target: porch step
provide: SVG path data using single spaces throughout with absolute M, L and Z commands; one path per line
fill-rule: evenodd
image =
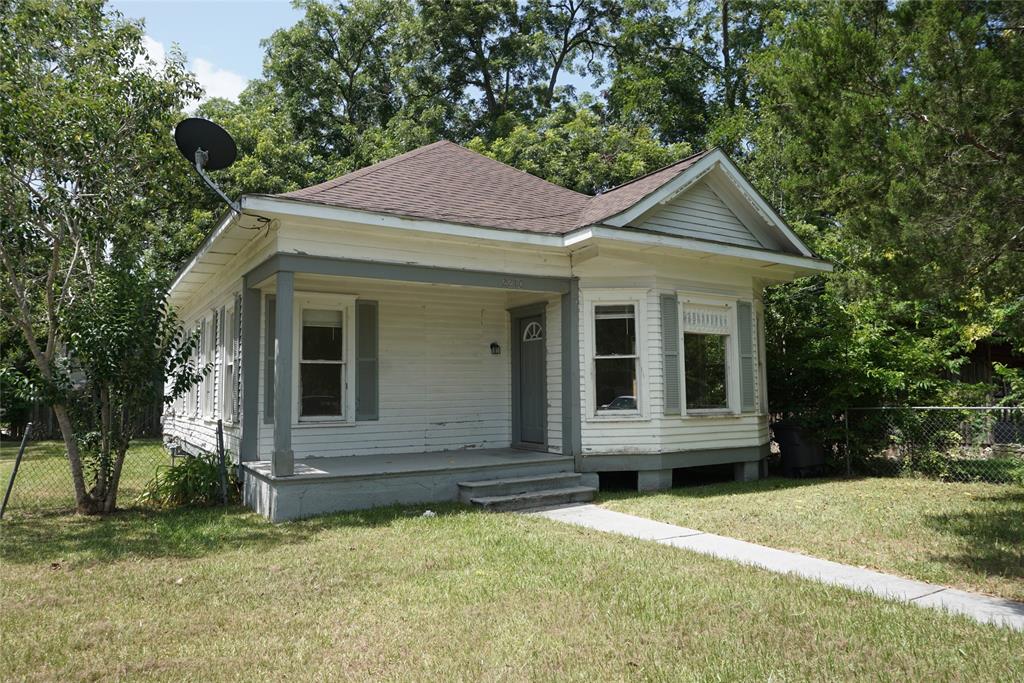
M 505 495 L 470 498 L 470 502 L 490 511 L 509 511 L 543 507 L 572 503 L 592 501 L 596 492 L 596 488 L 585 486 L 570 486 L 560 488 Z
M 560 472 L 562 473 L 539 474 L 520 477 L 458 482 L 460 502 L 467 503 L 476 498 L 501 496 L 556 489 L 581 485 L 582 478 L 580 474 L 572 472 Z

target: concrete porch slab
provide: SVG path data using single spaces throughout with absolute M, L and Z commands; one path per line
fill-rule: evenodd
M 294 476 L 273 476 L 270 461 L 243 462 L 243 503 L 275 522 L 346 510 L 362 509 L 384 505 L 452 501 L 458 500 L 458 482 L 572 472 L 575 459 L 559 454 L 503 448 L 345 457 L 296 459 Z

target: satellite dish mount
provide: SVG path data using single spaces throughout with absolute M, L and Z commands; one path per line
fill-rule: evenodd
M 198 118 L 186 118 L 175 127 L 174 136 L 177 147 L 182 154 L 193 166 L 206 185 L 213 191 L 237 214 L 243 213 L 240 204 L 230 199 L 207 174 L 206 170 L 218 170 L 229 167 L 237 158 L 237 148 L 233 139 L 223 128 L 209 120 Z

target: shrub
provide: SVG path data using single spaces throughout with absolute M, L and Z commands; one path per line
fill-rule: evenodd
M 218 459 L 213 454 L 180 458 L 170 466 L 161 468 L 139 497 L 138 502 L 162 508 L 185 506 L 201 507 L 220 504 L 222 500 Z M 233 467 L 227 466 L 225 475 L 229 503 L 238 501 L 238 488 Z

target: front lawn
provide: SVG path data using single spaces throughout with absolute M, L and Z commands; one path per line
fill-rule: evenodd
M 867 478 L 847 480 L 799 480 L 771 479 L 747 483 L 730 483 L 678 489 L 650 495 L 605 494 L 602 501 L 609 508 L 713 533 L 932 582 L 1024 601 L 1024 491 L 1021 487 L 946 482 L 907 478 Z
M 3 522 L 0 544 L 0 623 L 3 633 L 0 669 L 8 680 L 366 680 L 720 680 L 1014 680 L 1024 669 L 1024 634 L 654 544 L 526 516 L 485 514 L 445 505 L 435 517 L 420 517 L 421 508 L 389 509 L 339 515 L 276 526 L 238 509 L 160 512 L 130 511 L 105 520 L 43 516 Z

